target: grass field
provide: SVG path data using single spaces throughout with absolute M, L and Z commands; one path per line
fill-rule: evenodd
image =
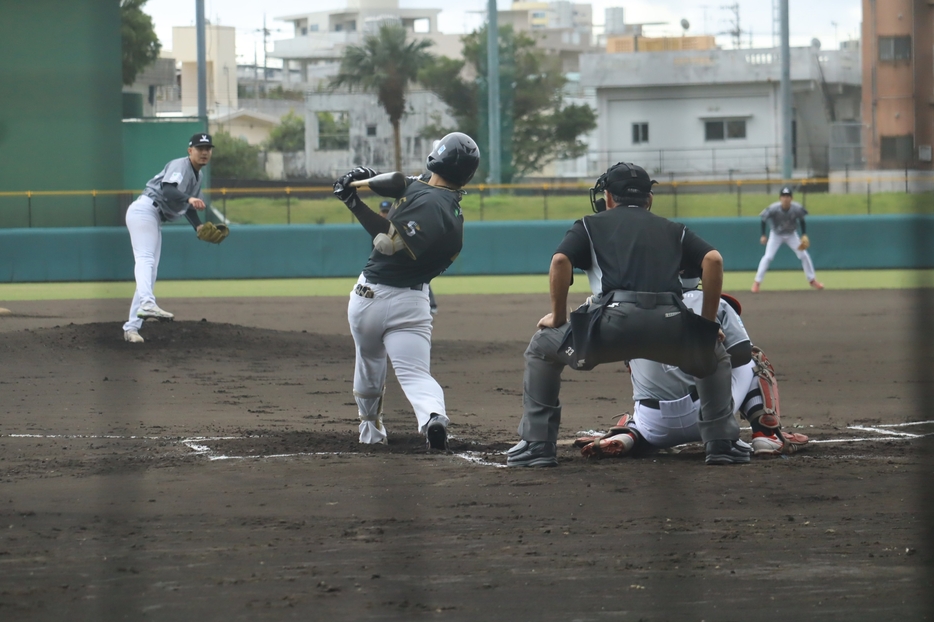
M 295 279 L 184 281 L 159 281 L 156 285 L 156 295 L 163 298 L 347 296 L 356 278 L 332 278 L 327 279 Z M 135 285 L 131 282 L 84 282 L 78 283 L 26 283 L 0 284 L 0 307 L 4 301 L 91 299 L 132 298 Z M 432 289 L 439 295 L 476 294 L 505 294 L 548 293 L 548 275 L 517 275 L 513 276 L 443 276 L 432 281 Z M 934 270 L 876 270 L 872 271 L 822 271 L 819 276 L 828 289 L 900 289 L 920 287 L 934 287 Z M 802 272 L 796 271 L 769 271 L 763 285 L 763 292 L 809 289 Z M 754 278 L 754 272 L 730 272 L 725 275 L 724 291 L 746 291 Z M 588 293 L 586 278 L 576 278 L 571 290 L 575 293 Z
M 213 206 L 224 213 L 230 221 L 245 224 L 345 224 L 355 222 L 347 209 L 336 198 L 282 198 L 269 196 L 236 198 L 224 201 L 214 198 Z M 541 195 L 521 196 L 503 194 L 491 196 L 473 191 L 461 200 L 466 221 L 540 220 L 574 220 L 591 212 L 586 190 L 578 196 Z M 852 194 L 800 193 L 794 198 L 804 202 L 811 215 L 820 216 L 887 214 L 934 213 L 934 197 L 930 194 L 879 193 L 868 196 Z M 653 212 L 669 218 L 755 217 L 778 196 L 759 193 L 669 194 L 669 189 L 656 195 Z M 375 210 L 381 199 L 367 192 L 361 196 Z

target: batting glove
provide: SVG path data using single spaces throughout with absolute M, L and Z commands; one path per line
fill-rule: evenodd
M 353 180 L 360 180 L 369 179 L 376 176 L 378 173 L 374 170 L 368 167 L 357 167 L 348 173 L 352 176 Z
M 346 203 L 352 199 L 357 194 L 356 189 L 351 184 L 354 179 L 352 172 L 344 175 L 333 184 L 333 194 Z

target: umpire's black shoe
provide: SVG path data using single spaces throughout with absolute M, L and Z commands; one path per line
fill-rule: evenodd
M 719 465 L 742 464 L 750 462 L 751 449 L 748 444 L 741 441 L 719 440 L 707 442 L 705 446 L 706 450 L 706 464 L 711 465 Z
M 440 450 L 447 450 L 447 437 L 446 428 L 440 419 L 439 415 L 433 413 L 430 417 L 429 421 L 426 427 L 427 444 L 429 449 Z
M 556 442 L 530 442 L 523 440 L 507 451 L 507 466 L 512 467 L 554 467 L 558 465 L 556 454 Z

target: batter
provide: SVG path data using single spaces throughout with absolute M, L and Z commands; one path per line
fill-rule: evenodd
M 404 195 L 395 202 L 384 218 L 362 203 L 351 181 L 375 176 L 375 170 L 359 167 L 346 174 L 334 184 L 334 194 L 343 201 L 373 238 L 374 249 L 350 296 L 348 318 L 356 352 L 353 392 L 359 415 L 359 442 L 369 444 L 387 442 L 387 431 L 383 421 L 382 401 L 387 371 L 387 354 L 403 391 L 415 412 L 418 432 L 425 435 L 430 449 L 446 450 L 449 419 L 446 413 L 443 390 L 430 373 L 430 357 L 432 322 L 429 300 L 429 282 L 448 268 L 460 252 L 463 244 L 463 217 L 460 206 L 462 188 L 473 176 L 480 162 L 479 148 L 470 136 L 455 132 L 444 137 L 427 158 L 427 168 L 431 175 L 427 182 L 419 178 L 410 178 Z

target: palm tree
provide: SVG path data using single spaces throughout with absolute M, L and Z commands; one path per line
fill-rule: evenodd
M 330 81 L 332 88 L 347 86 L 352 92 L 355 87 L 366 92 L 376 92 L 378 100 L 389 116 L 393 129 L 395 170 L 402 170 L 400 122 L 406 108 L 406 90 L 409 83 L 414 81 L 419 70 L 431 61 L 431 55 L 425 50 L 434 43 L 426 39 L 407 41 L 407 31 L 399 24 L 385 24 L 380 26 L 378 34 L 365 36 L 361 46 L 349 46 L 344 50 L 339 71 Z

